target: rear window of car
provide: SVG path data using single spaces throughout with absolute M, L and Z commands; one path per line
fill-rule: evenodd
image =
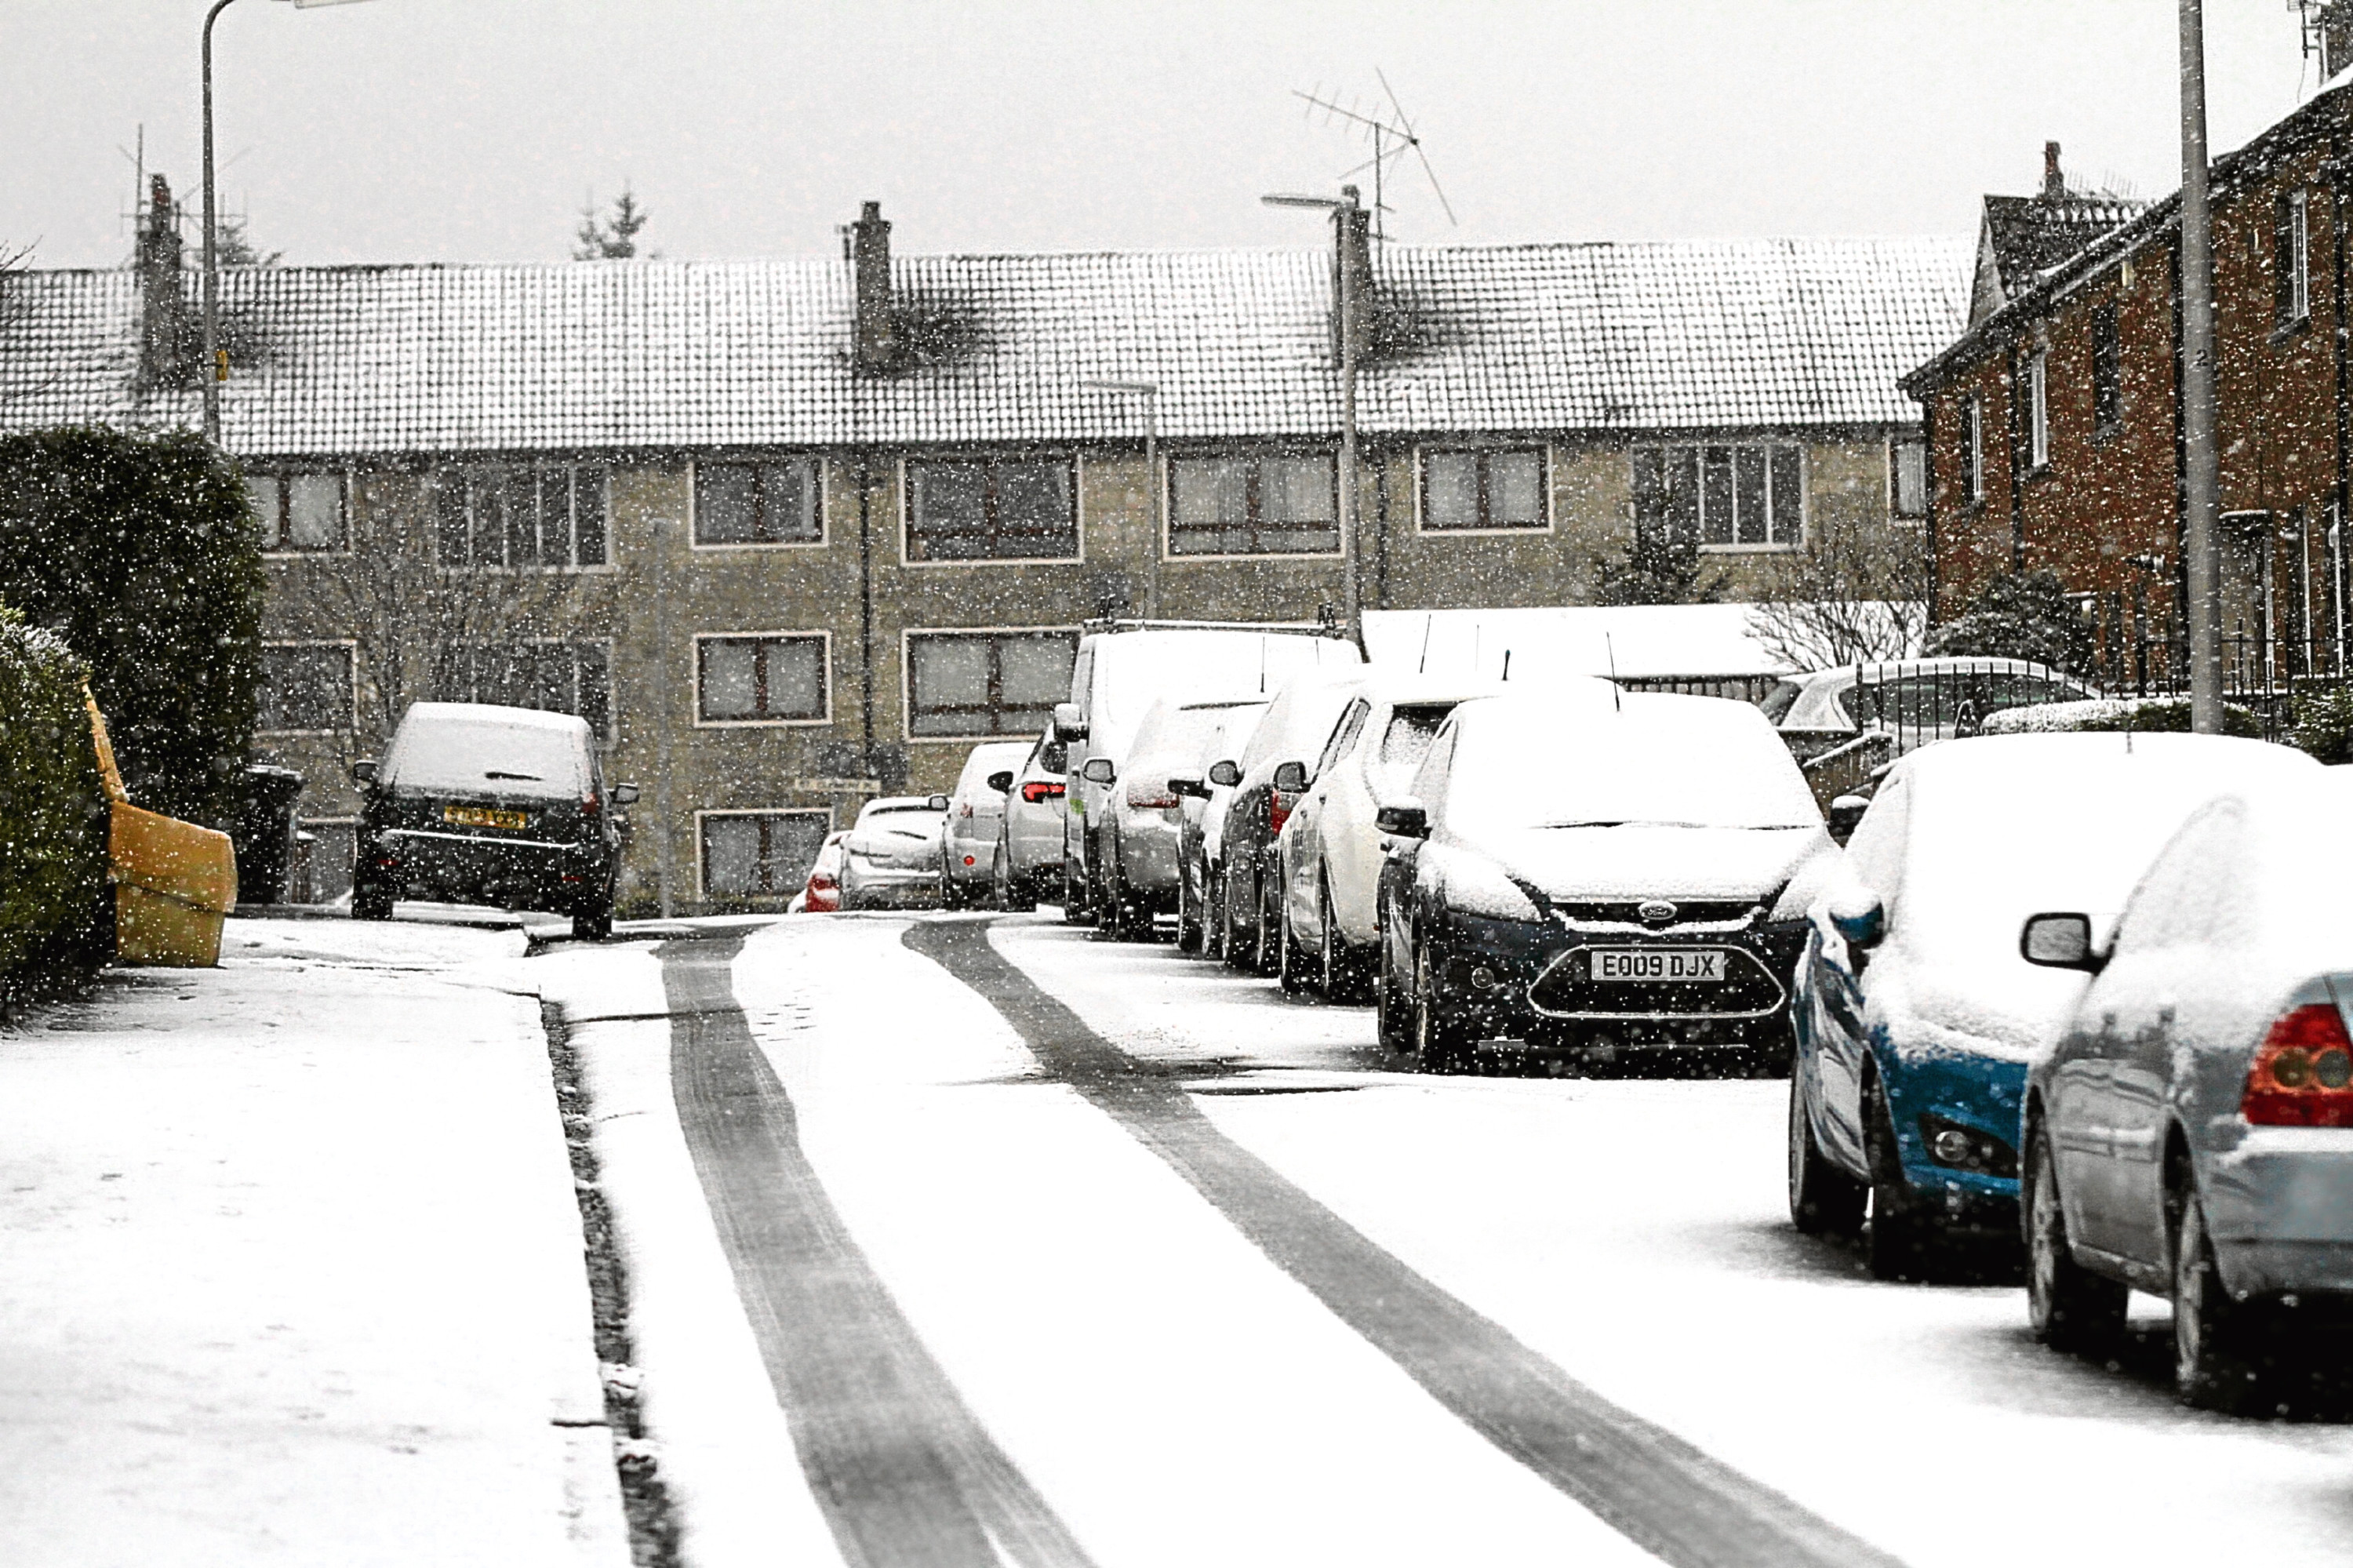
M 1453 705 L 1449 704 L 1395 708 L 1370 762 L 1369 774 L 1377 793 L 1386 797 L 1408 792 L 1413 778 Z
M 466 717 L 449 717 L 404 724 L 385 763 L 385 777 L 393 787 L 410 790 L 575 797 L 587 785 L 585 733 L 543 726 Z

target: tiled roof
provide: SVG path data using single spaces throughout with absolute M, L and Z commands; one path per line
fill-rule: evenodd
M 248 454 L 1086 440 L 1133 437 L 1142 423 L 1134 400 L 1080 387 L 1090 377 L 1157 381 L 1161 430 L 1172 438 L 1332 433 L 1338 426 L 1326 252 L 1200 252 L 898 258 L 893 293 L 932 363 L 880 379 L 849 370 L 851 291 L 848 264 L 824 260 L 237 270 L 223 275 L 224 313 L 258 332 L 268 356 L 224 387 L 225 442 Z M 1377 264 L 1389 352 L 1361 376 L 1360 427 L 1369 432 L 1650 430 L 1915 423 L 1895 378 L 1956 338 L 1964 325 L 1970 251 L 1960 239 L 1774 239 L 1384 250 Z M 10 280 L 0 305 L 0 429 L 75 420 L 195 423 L 193 391 L 136 394 L 137 286 L 131 271 L 35 271 Z
M 1972 319 L 1981 319 L 2104 236 L 2133 220 L 2150 206 L 2147 201 L 2110 196 L 2069 194 L 2058 198 L 1989 196 L 1984 198 L 1983 241 L 1996 275 L 1979 282 L 1984 297 L 1972 302 Z

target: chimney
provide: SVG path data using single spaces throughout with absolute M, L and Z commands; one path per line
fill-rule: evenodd
M 864 202 L 860 217 L 851 228 L 851 265 L 855 301 L 853 366 L 858 371 L 871 374 L 886 373 L 895 367 L 900 357 L 891 282 L 890 223 L 881 217 L 879 202 Z
M 2353 66 L 2353 0 L 2330 0 L 2321 9 L 2318 18 L 2323 80 L 2327 80 Z
M 174 199 L 164 175 L 153 175 L 146 214 L 137 234 L 134 267 L 140 302 L 140 380 L 147 387 L 177 381 L 185 372 L 188 335 L 187 308 L 182 289 L 182 249 Z
M 1369 210 L 1360 205 L 1358 187 L 1343 186 L 1344 204 L 1333 209 L 1335 252 L 1334 337 L 1336 354 L 1340 349 L 1341 303 L 1344 287 L 1352 302 L 1354 349 L 1360 364 L 1368 356 L 1374 285 L 1369 239 Z
M 2046 203 L 2057 204 L 2065 198 L 2066 189 L 2061 164 L 2061 143 L 2055 141 L 2046 141 L 2044 147 L 2044 167 L 2042 196 Z

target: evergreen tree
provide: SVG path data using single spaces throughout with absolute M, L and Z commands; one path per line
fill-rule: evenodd
M 1715 602 L 1721 590 L 1714 581 L 1702 582 L 1704 567 L 1695 539 L 1676 537 L 1664 527 L 1638 524 L 1624 553 L 1615 559 L 1604 559 L 1599 569 L 1598 602 L 1610 606 L 1664 605 Z
M 637 237 L 649 220 L 649 215 L 636 203 L 632 191 L 626 189 L 615 199 L 609 217 L 600 217 L 592 200 L 583 208 L 572 256 L 575 260 L 632 259 L 638 254 Z
M 2000 576 L 1990 581 L 1967 613 L 1935 630 L 1929 651 L 1935 654 L 2027 660 L 2073 673 L 2088 672 L 2094 659 L 2094 629 L 2066 593 L 2054 571 L 2045 569 Z

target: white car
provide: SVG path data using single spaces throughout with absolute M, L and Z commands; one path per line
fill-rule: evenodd
M 1227 964 L 1272 973 L 1278 961 L 1280 917 L 1274 842 L 1306 789 L 1308 764 L 1323 752 L 1354 698 L 1364 689 L 1367 677 L 1363 668 L 1336 667 L 1303 672 L 1283 685 L 1257 724 L 1240 756 L 1230 795 L 1224 806 L 1219 853 L 1219 917 L 1210 933 Z
M 1888 735 L 1898 756 L 1930 741 L 1975 735 L 1989 714 L 2011 707 L 2095 698 L 2099 692 L 2073 677 L 2033 662 L 2000 658 L 1934 657 L 1829 668 L 1795 675 L 1779 682 L 1759 704 L 1768 719 L 1787 736 L 1815 736 L 1834 743 L 1839 737 L 1877 733 Z
M 1065 801 L 1065 746 L 1049 734 L 1033 743 L 1018 767 L 1004 800 L 996 864 L 996 906 L 1008 911 L 1033 910 L 1040 900 L 1059 896 L 1062 888 Z
M 881 798 L 863 807 L 843 843 L 843 862 L 839 878 L 839 907 L 843 910 L 934 906 L 938 899 L 942 838 L 948 800 L 947 796 Z
M 1432 739 L 1454 707 L 1465 698 L 1538 690 L 1525 682 L 1515 686 L 1383 673 L 1376 669 L 1347 709 L 1310 773 L 1310 784 L 1283 826 L 1277 846 L 1283 900 L 1283 950 L 1293 958 L 1277 967 L 1288 982 L 1298 983 L 1304 957 L 1304 982 L 1335 1000 L 1352 1000 L 1368 986 L 1377 946 L 1378 888 L 1383 835 L 1374 823 L 1378 807 L 1406 794 Z
M 1266 698 L 1227 706 L 1214 731 L 1203 740 L 1191 768 L 1171 777 L 1171 788 L 1180 798 L 1177 944 L 1180 951 L 1197 955 L 1209 950 L 1208 932 L 1216 928 L 1220 843 L 1225 803 L 1230 798 L 1232 784 L 1211 781 L 1214 777 L 1239 779 L 1238 757 L 1269 704 Z
M 1026 741 L 987 742 L 976 746 L 966 758 L 944 817 L 940 889 L 942 908 L 974 907 L 991 899 L 996 881 L 996 865 L 1007 794 L 1032 744 Z
M 1125 767 L 1110 796 L 1109 826 L 1097 832 L 1105 854 L 1101 874 L 1105 900 L 1098 911 L 1098 927 L 1114 937 L 1148 937 L 1155 914 L 1178 912 L 1182 865 L 1182 821 L 1185 800 L 1178 781 L 1196 779 L 1200 749 L 1222 730 L 1225 718 L 1236 711 L 1263 712 L 1266 700 L 1252 696 L 1183 700 L 1165 697 L 1154 705 L 1135 732 Z

